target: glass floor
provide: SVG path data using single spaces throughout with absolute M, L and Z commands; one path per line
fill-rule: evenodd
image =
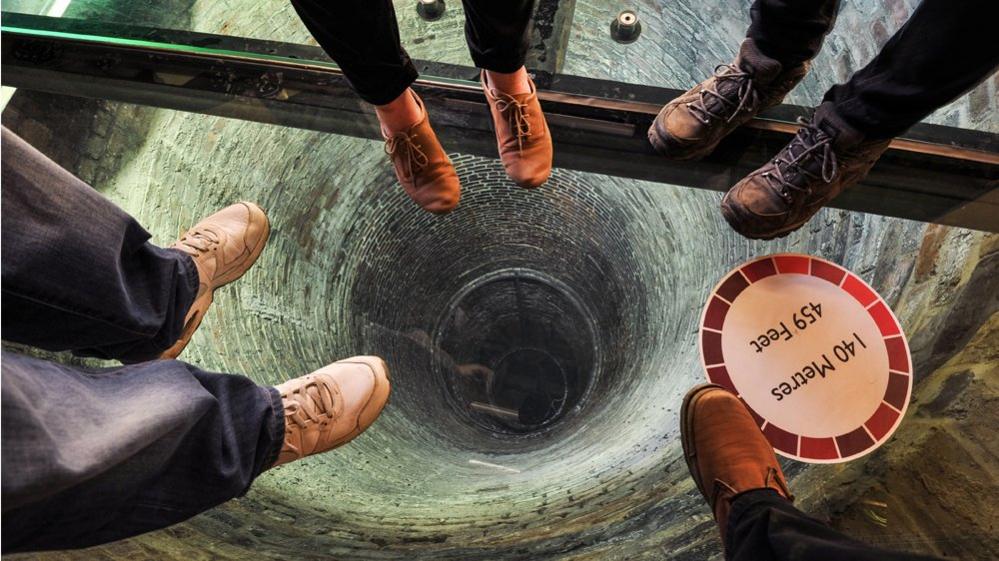
M 996 494 L 999 478 L 999 233 L 999 215 L 980 210 L 973 229 L 839 208 L 824 209 L 808 226 L 781 240 L 757 243 L 737 236 L 718 215 L 719 187 L 693 188 L 695 182 L 730 182 L 742 175 L 720 160 L 713 178 L 671 182 L 645 172 L 587 167 L 584 154 L 559 164 L 545 188 L 523 192 L 507 180 L 497 159 L 458 143 L 462 134 L 444 136 L 463 184 L 458 210 L 441 218 L 418 210 L 399 188 L 379 142 L 363 131 L 335 131 L 207 109 L 179 110 L 161 95 L 134 102 L 7 87 L 2 123 L 132 214 L 164 245 L 204 215 L 236 200 L 254 200 L 267 210 L 273 227 L 268 247 L 246 276 L 216 293 L 214 306 L 182 358 L 213 371 L 242 373 L 262 384 L 276 384 L 339 358 L 361 354 L 382 355 L 392 368 L 393 398 L 379 421 L 348 447 L 263 473 L 247 495 L 166 530 L 82 551 L 29 555 L 33 559 L 491 559 L 588 560 L 723 559 L 713 520 L 688 475 L 679 440 L 678 410 L 685 391 L 705 380 L 697 334 L 706 297 L 728 270 L 752 258 L 785 251 L 822 257 L 852 270 L 885 298 L 908 336 L 915 382 L 906 418 L 892 438 L 875 452 L 847 463 L 820 465 L 781 459 L 799 508 L 856 538 L 883 546 L 958 559 L 999 559 Z M 748 2 L 577 1 L 545 2 L 529 63 L 563 88 L 624 92 L 645 103 L 656 89 L 685 89 L 733 56 L 748 20 Z M 4 15 L 39 14 L 117 30 L 127 26 L 271 41 L 253 49 L 315 44 L 286 1 L 168 0 L 152 3 L 111 0 L 6 0 Z M 786 102 L 808 107 L 872 56 L 916 2 L 854 0 L 843 3 L 837 26 L 809 75 Z M 412 1 L 395 0 L 403 42 L 412 56 L 457 90 L 471 77 L 460 2 L 449 1 L 442 19 L 424 22 Z M 945 144 L 975 144 L 985 162 L 995 161 L 999 127 L 999 79 L 995 76 L 930 117 L 926 134 Z M 628 45 L 610 39 L 609 24 L 622 9 L 634 9 L 643 25 L 640 38 Z M 444 100 L 431 113 L 446 126 L 464 127 L 463 104 Z M 996 202 L 993 163 L 991 191 L 982 196 Z M 940 189 L 962 187 L 934 179 Z

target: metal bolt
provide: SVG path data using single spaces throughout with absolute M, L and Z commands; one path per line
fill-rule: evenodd
M 416 9 L 419 16 L 426 21 L 434 21 L 440 19 L 443 15 L 445 11 L 445 4 L 444 0 L 417 0 L 417 4 Z
M 631 10 L 623 10 L 611 23 L 610 28 L 611 36 L 617 43 L 628 44 L 637 40 L 641 32 L 641 24 L 636 13 Z

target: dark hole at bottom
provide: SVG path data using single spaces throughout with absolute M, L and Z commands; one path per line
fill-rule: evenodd
M 595 372 L 595 338 L 592 319 L 569 288 L 539 273 L 518 270 L 489 276 L 471 283 L 455 298 L 436 333 L 436 346 L 447 359 L 438 361 L 439 373 L 452 404 L 473 423 L 495 434 L 523 434 L 539 431 L 558 421 L 579 404 L 592 383 Z

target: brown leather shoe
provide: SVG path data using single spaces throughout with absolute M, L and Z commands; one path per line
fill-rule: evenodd
M 305 376 L 293 379 L 277 386 L 283 401 L 285 417 L 285 440 L 275 466 L 327 451 L 347 443 L 368 428 L 380 414 L 387 401 L 390 391 L 387 366 L 380 358 L 371 356 L 358 356 L 336 362 Z
M 433 213 L 448 213 L 456 207 L 460 198 L 460 184 L 455 168 L 440 144 L 429 122 L 428 116 L 422 100 L 413 92 L 414 97 L 421 108 L 422 116 L 420 121 L 406 130 L 389 135 L 383 130 L 385 141 L 385 151 L 391 158 L 399 181 L 408 195 L 421 207 Z
M 721 204 L 722 213 L 732 228 L 747 238 L 758 239 L 771 239 L 785 236 L 801 227 L 821 208 L 847 188 L 863 179 L 889 145 L 890 140 L 866 140 L 860 132 L 852 128 L 834 113 L 831 103 L 823 103 L 815 112 L 811 121 L 800 120 L 801 127 L 794 138 L 773 160 L 749 175 L 729 190 Z
M 773 450 L 749 412 L 738 398 L 719 385 L 707 384 L 692 388 L 685 397 L 681 411 L 681 437 L 685 458 L 692 477 L 711 508 L 724 538 L 732 501 L 735 496 L 748 491 L 760 489 L 772 489 L 786 499 L 793 500 Z
M 531 93 L 510 95 L 492 88 L 487 82 L 486 74 L 483 70 L 480 77 L 493 120 L 497 141 L 499 155 L 508 176 L 521 188 L 535 188 L 543 184 L 550 176 L 553 158 L 553 147 L 549 129 L 539 103 L 536 88 L 531 79 Z
M 648 132 L 649 141 L 659 153 L 672 159 L 685 160 L 700 158 L 712 152 L 723 138 L 762 111 L 779 104 L 783 99 L 806 74 L 808 69 L 807 63 L 791 68 L 783 68 L 781 63 L 760 53 L 752 39 L 745 39 L 738 56 L 731 64 L 718 66 L 713 76 L 670 102 L 661 110 Z
M 192 257 L 199 274 L 199 288 L 198 293 L 185 318 L 185 325 L 180 337 L 174 345 L 162 353 L 161 358 L 176 358 L 184 349 L 199 326 L 207 309 L 213 301 L 213 294 L 216 289 L 241 277 L 255 262 L 261 253 L 268 239 L 270 228 L 265 212 L 254 203 L 242 202 L 227 207 L 204 219 L 188 230 L 171 248 L 185 252 Z

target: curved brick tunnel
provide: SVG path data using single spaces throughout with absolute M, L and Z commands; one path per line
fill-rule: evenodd
M 719 194 L 557 169 L 545 188 L 523 192 L 507 181 L 497 161 L 452 153 L 465 189 L 459 210 L 441 218 L 421 212 L 396 186 L 377 143 L 218 118 L 20 92 L 5 112 L 3 121 L 137 216 L 163 244 L 203 214 L 237 199 L 255 200 L 267 208 L 274 228 L 270 246 L 246 277 L 222 291 L 184 358 L 207 368 L 244 374 L 270 385 L 354 353 L 384 356 L 393 370 L 394 394 L 382 418 L 364 435 L 343 449 L 266 472 L 245 497 L 168 530 L 82 552 L 53 553 L 42 558 L 272 559 L 706 559 L 720 555 L 710 515 L 687 476 L 678 441 L 677 410 L 684 391 L 702 379 L 694 333 L 705 294 L 729 268 L 753 256 L 786 250 L 820 255 L 853 269 L 882 293 L 897 312 L 912 344 L 917 382 L 911 414 L 892 441 L 869 457 L 841 467 L 786 463 L 800 506 L 859 536 L 962 558 L 998 556 L 990 523 L 997 513 L 987 490 L 996 486 L 997 462 L 990 432 L 997 428 L 999 238 L 985 234 L 835 210 L 824 211 L 805 229 L 777 243 L 749 242 L 732 234 L 717 213 Z M 483 368 L 502 375 L 513 364 L 555 374 L 545 386 L 528 391 L 487 383 Z M 518 412 L 515 417 L 469 410 L 472 401 Z M 197 22 L 222 21 L 215 6 L 191 16 Z M 423 25 L 402 12 L 404 34 Z M 960 482 L 957 489 L 936 483 L 939 472 Z M 966 120 L 964 104 L 940 118 Z M 596 3 L 579 1 L 580 13 L 598 12 Z M 264 7 L 235 18 L 261 18 Z M 305 40 L 277 32 L 267 38 Z

